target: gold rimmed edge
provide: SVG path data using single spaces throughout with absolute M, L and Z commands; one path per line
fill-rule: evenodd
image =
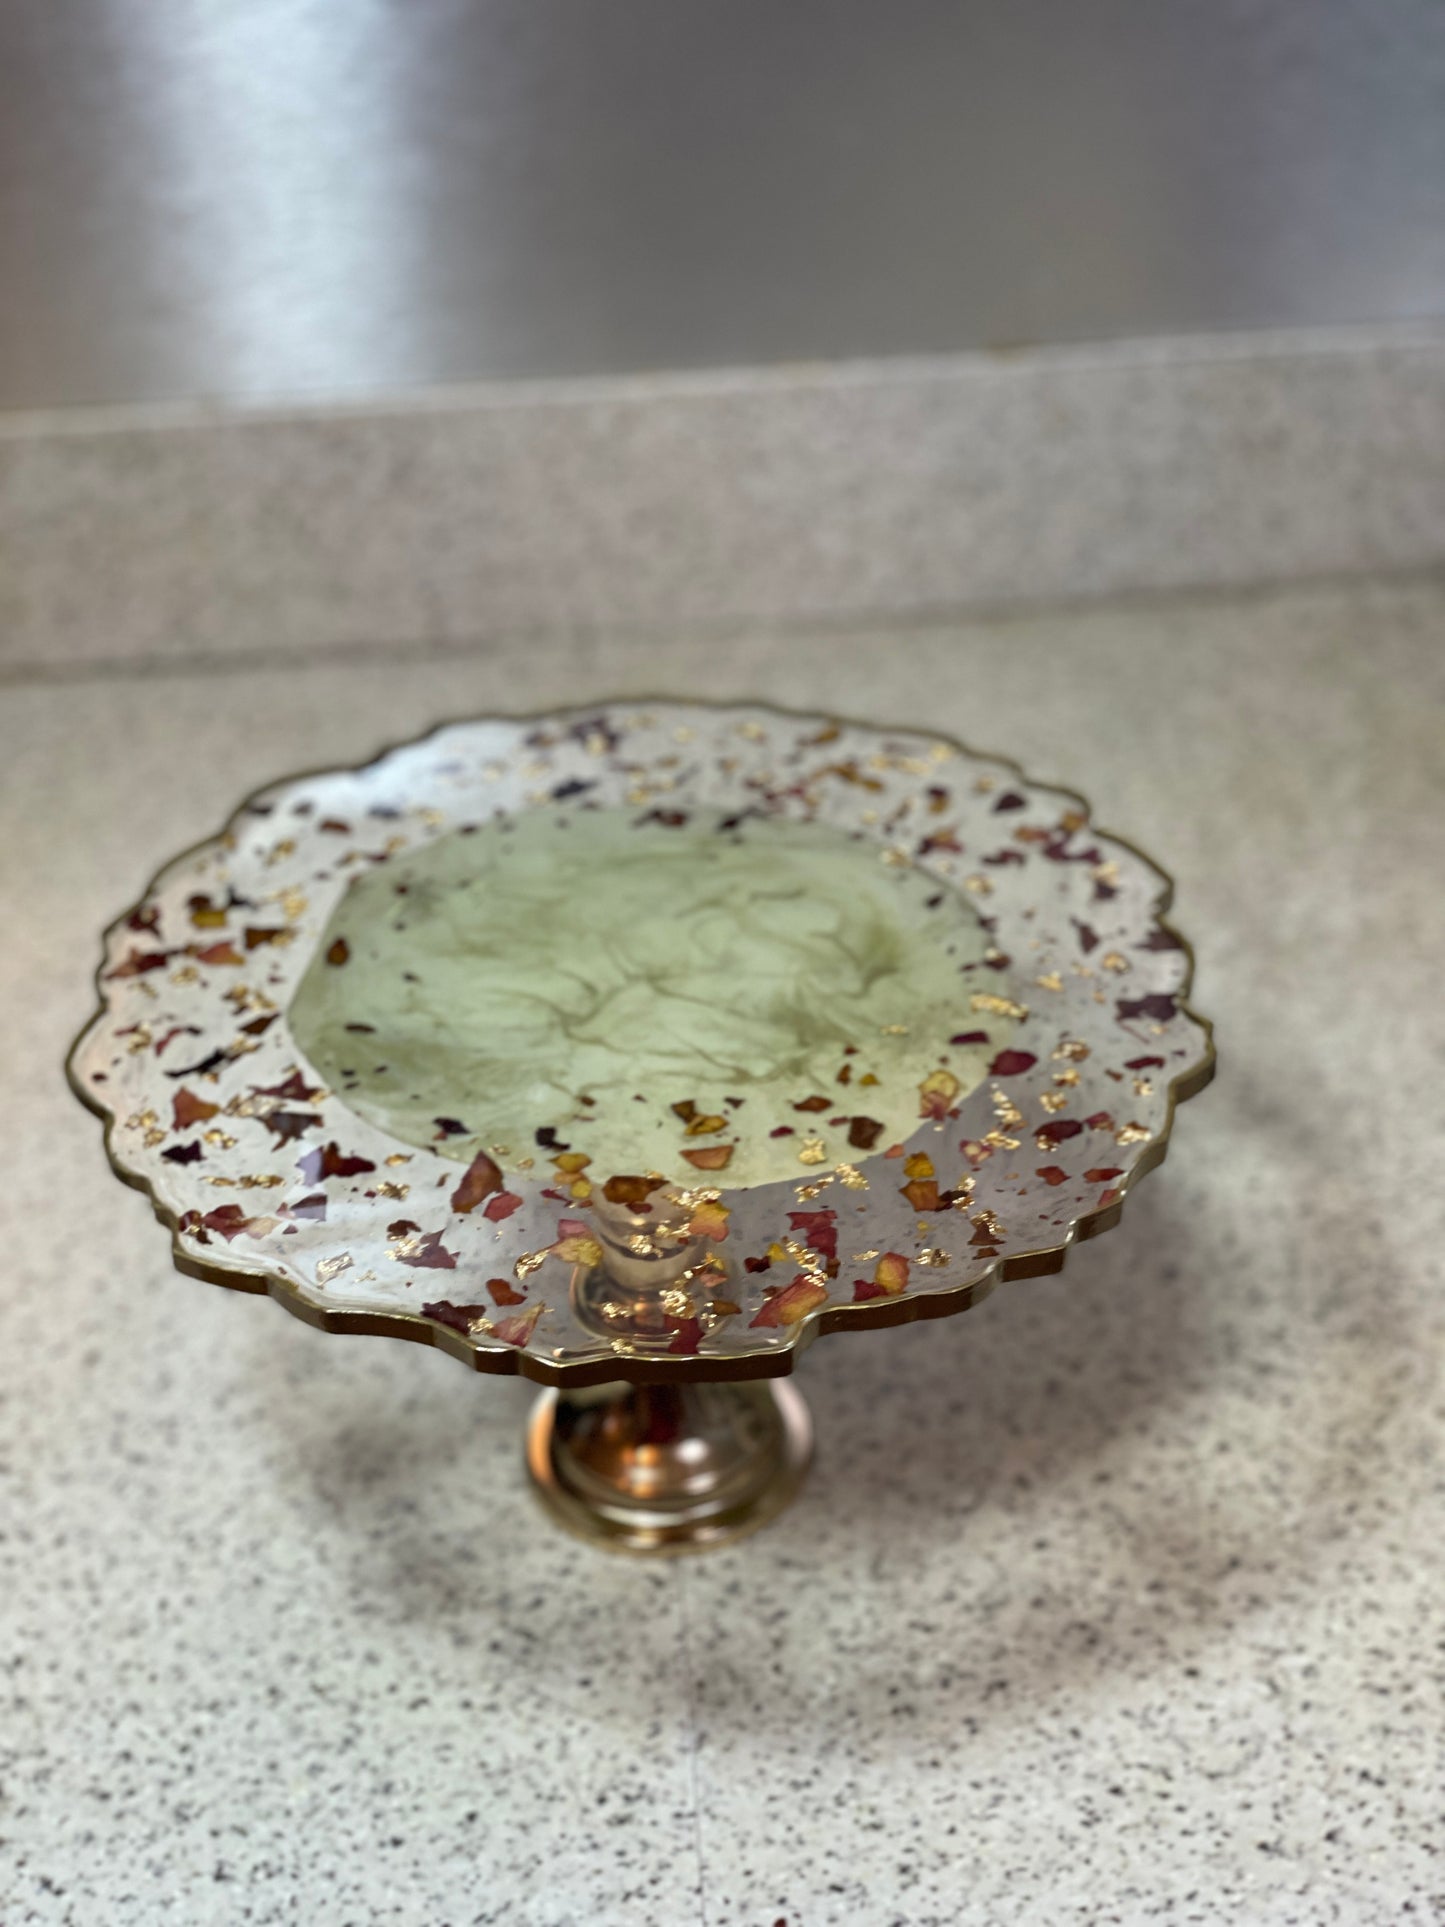
M 102 954 L 92 979 L 96 1004 L 67 1049 L 64 1074 L 77 1099 L 104 1123 L 103 1150 L 114 1176 L 146 1196 L 157 1219 L 170 1232 L 172 1263 L 182 1274 L 229 1289 L 268 1295 L 298 1320 L 324 1332 L 388 1336 L 437 1348 L 484 1374 L 521 1377 L 561 1390 L 618 1381 L 649 1383 L 753 1380 L 791 1375 L 798 1356 L 823 1334 L 885 1328 L 956 1315 L 982 1301 L 1002 1282 L 1048 1275 L 1063 1270 L 1070 1248 L 1116 1227 L 1135 1184 L 1165 1161 L 1178 1106 L 1208 1087 L 1218 1069 L 1213 1024 L 1188 1002 L 1197 963 L 1191 942 L 1166 918 L 1176 889 L 1172 875 L 1137 844 L 1094 823 L 1091 803 L 1080 791 L 1032 779 L 1014 758 L 974 748 L 945 733 L 914 725 L 862 723 L 826 710 L 798 710 L 768 701 L 655 695 L 603 699 L 566 708 L 451 718 L 390 744 L 355 766 L 328 765 L 274 778 L 246 794 L 219 830 L 181 849 L 157 870 L 139 896 L 102 930 Z M 418 747 L 446 730 L 478 723 L 532 724 L 623 707 L 644 711 L 651 706 L 763 711 L 792 722 L 865 728 L 878 734 L 927 735 L 970 758 L 1008 770 L 1022 784 L 1080 805 L 1095 836 L 1131 853 L 1160 879 L 1160 892 L 1152 910 L 1153 925 L 1173 938 L 1186 960 L 1185 980 L 1176 996 L 1177 1009 L 1203 1034 L 1201 1057 L 1170 1081 L 1164 1124 L 1123 1179 L 1112 1202 L 1072 1220 L 1056 1243 L 998 1258 L 981 1276 L 955 1287 L 858 1304 L 826 1305 L 799 1322 L 786 1346 L 773 1351 L 732 1356 L 621 1357 L 562 1364 L 518 1348 L 484 1349 L 454 1329 L 420 1314 L 353 1310 L 318 1306 L 287 1278 L 266 1268 L 211 1265 L 182 1249 L 177 1218 L 158 1198 L 149 1178 L 121 1166 L 110 1145 L 117 1114 L 81 1082 L 74 1061 L 87 1036 L 109 1008 L 102 981 L 110 936 L 142 907 L 168 872 L 217 844 L 262 796 L 332 774 L 360 775 L 403 750 Z

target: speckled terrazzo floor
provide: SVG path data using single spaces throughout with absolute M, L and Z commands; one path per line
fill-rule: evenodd
M 19 1923 L 516 1923 L 518 1927 L 795 1927 L 1166 1921 L 1383 1927 L 1445 1919 L 1441 1186 L 1445 587 L 1417 581 L 1035 617 L 899 633 L 523 644 L 406 665 L 367 661 L 5 687 L 0 696 L 4 1158 L 3 1539 L 0 1543 L 0 1921 Z M 210 829 L 240 792 L 292 768 L 355 757 L 448 713 L 697 688 L 940 725 L 1081 788 L 1179 875 L 1178 918 L 1199 948 L 1198 1003 L 1218 1019 L 1223 1067 L 1117 1232 L 1077 1252 L 1063 1276 L 1013 1286 L 958 1322 L 822 1342 L 802 1365 L 820 1451 L 806 1494 L 780 1524 L 731 1552 L 655 1568 L 611 1559 L 555 1535 L 523 1487 L 517 1432 L 530 1395 L 411 1346 L 317 1335 L 266 1304 L 174 1276 L 144 1201 L 116 1184 L 58 1066 L 87 1008 L 96 932 L 173 849 Z

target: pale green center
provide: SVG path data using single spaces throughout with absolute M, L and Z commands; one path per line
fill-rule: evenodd
M 917 1129 L 922 1081 L 943 1067 L 965 1092 L 984 1076 L 988 1047 L 949 1045 L 949 1036 L 975 1028 L 963 966 L 982 957 L 988 939 L 966 900 L 931 876 L 884 860 L 878 843 L 815 824 L 760 819 L 723 831 L 717 814 L 694 811 L 676 828 L 613 809 L 536 813 L 451 836 L 362 873 L 336 908 L 289 1011 L 293 1033 L 313 1065 L 353 1108 L 397 1137 L 465 1159 L 486 1146 L 506 1169 L 546 1171 L 557 1143 L 591 1157 L 590 1176 L 648 1172 L 730 1188 L 804 1176 L 812 1163 L 857 1162 Z M 726 1167 L 704 1173 L 682 1153 L 731 1146 Z M 988 1019 L 994 1049 L 1002 1026 Z

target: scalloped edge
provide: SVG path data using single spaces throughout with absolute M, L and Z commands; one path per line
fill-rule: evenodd
M 797 1359 L 818 1337 L 838 1332 L 880 1329 L 956 1315 L 979 1303 L 1004 1282 L 1061 1272 L 1071 1248 L 1116 1227 L 1135 1184 L 1165 1161 L 1178 1107 L 1207 1088 L 1218 1070 L 1213 1023 L 1189 1002 L 1197 962 L 1191 943 L 1166 917 L 1176 889 L 1172 875 L 1135 843 L 1096 824 L 1088 797 L 1065 786 L 1036 781 L 1013 758 L 971 747 L 955 737 L 914 724 L 861 724 L 881 734 L 926 734 L 971 758 L 1002 767 L 1028 787 L 1067 799 L 1083 808 L 1095 834 L 1141 860 L 1161 881 L 1152 913 L 1155 926 L 1175 938 L 1187 962 L 1177 1009 L 1202 1032 L 1202 1053 L 1196 1062 L 1170 1081 L 1164 1125 L 1122 1181 L 1114 1201 L 1072 1220 L 1057 1243 L 1001 1257 L 980 1277 L 955 1287 L 858 1304 L 828 1305 L 800 1320 L 788 1344 L 776 1350 L 735 1357 L 619 1357 L 563 1365 L 515 1347 L 484 1348 L 447 1326 L 419 1314 L 333 1309 L 316 1305 L 280 1273 L 240 1265 L 212 1266 L 182 1250 L 176 1217 L 157 1197 L 149 1179 L 120 1165 L 110 1145 L 117 1115 L 82 1084 L 74 1063 L 82 1044 L 110 1008 L 101 981 L 111 934 L 142 907 L 167 872 L 215 844 L 259 798 L 278 788 L 337 773 L 359 775 L 401 750 L 418 746 L 449 728 L 484 722 L 537 723 L 624 705 L 638 709 L 675 704 L 715 710 L 760 710 L 791 721 L 858 726 L 857 720 L 824 710 L 801 710 L 764 701 L 659 695 L 608 698 L 562 708 L 450 718 L 383 748 L 356 766 L 329 765 L 271 779 L 242 798 L 220 829 L 172 855 L 153 875 L 140 896 L 111 920 L 102 933 L 102 955 L 92 978 L 96 1004 L 67 1049 L 64 1069 L 73 1094 L 104 1124 L 103 1150 L 114 1176 L 149 1199 L 155 1217 L 170 1232 L 172 1263 L 184 1275 L 233 1290 L 268 1295 L 299 1321 L 330 1333 L 386 1336 L 431 1346 L 488 1375 L 521 1377 L 548 1387 L 579 1389 L 608 1382 L 655 1383 L 739 1381 L 791 1376 Z

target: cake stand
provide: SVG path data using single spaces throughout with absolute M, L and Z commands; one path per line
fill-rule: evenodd
M 749 706 L 662 702 L 451 724 L 368 764 L 275 783 L 242 805 L 225 830 L 173 860 L 106 936 L 97 1010 L 69 1056 L 73 1088 L 103 1119 L 113 1169 L 149 1195 L 182 1272 L 276 1300 L 325 1331 L 388 1334 L 440 1347 L 480 1372 L 518 1373 L 546 1386 L 526 1432 L 526 1464 L 553 1516 L 596 1542 L 644 1552 L 695 1549 L 733 1538 L 773 1516 L 797 1490 L 812 1449 L 807 1409 L 787 1376 L 815 1337 L 955 1314 L 1000 1282 L 1059 1270 L 1069 1246 L 1116 1224 L 1132 1184 L 1164 1157 L 1175 1106 L 1208 1083 L 1214 1064 L 1209 1025 L 1186 1006 L 1192 957 L 1164 917 L 1170 881 L 1133 846 L 1092 826 L 1083 800 L 937 735 Z

